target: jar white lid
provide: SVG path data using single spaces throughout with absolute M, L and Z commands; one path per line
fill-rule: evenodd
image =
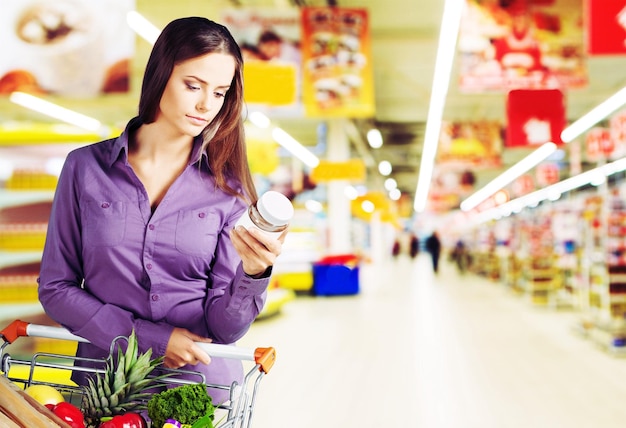
M 276 191 L 268 191 L 262 195 L 257 203 L 257 208 L 260 214 L 265 220 L 274 225 L 279 226 L 288 224 L 294 213 L 294 209 L 289 199 L 282 194 Z

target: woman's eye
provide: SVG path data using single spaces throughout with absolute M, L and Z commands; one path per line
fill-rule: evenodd
M 192 85 L 194 84 L 187 83 L 186 85 L 188 89 L 195 91 L 195 90 L 199 90 L 201 88 L 198 86 Z
M 214 93 L 216 97 L 221 98 L 225 97 L 226 94 L 224 93 L 218 92 L 216 92 Z

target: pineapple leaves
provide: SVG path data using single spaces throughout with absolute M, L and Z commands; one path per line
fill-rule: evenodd
M 162 385 L 161 380 L 170 374 L 163 374 L 156 376 L 151 376 L 152 372 L 163 362 L 163 357 L 152 359 L 152 349 L 140 354 L 138 348 L 138 342 L 134 329 L 127 339 L 126 351 L 122 352 L 122 347 L 118 347 L 116 360 L 112 354 L 107 360 L 103 372 L 99 372 L 88 380 L 88 384 L 82 387 L 83 396 L 81 409 L 89 426 L 97 426 L 102 416 L 113 416 L 133 410 L 133 411 L 146 410 L 146 404 L 152 394 L 144 392 Z

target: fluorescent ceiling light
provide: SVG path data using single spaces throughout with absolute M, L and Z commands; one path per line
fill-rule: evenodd
M 260 112 L 256 111 L 254 111 L 249 115 L 248 119 L 257 127 L 265 129 L 270 127 L 271 123 L 270 119 L 264 114 Z
M 392 171 L 392 166 L 390 162 L 385 160 L 379 163 L 378 168 L 380 174 L 384 176 L 388 176 Z
M 305 208 L 309 211 L 315 213 L 319 213 L 323 211 L 323 205 L 318 201 L 310 199 L 305 202 Z
M 9 100 L 16 104 L 62 121 L 90 131 L 97 132 L 104 130 L 100 121 L 73 111 L 42 99 L 23 92 L 12 92 Z
M 589 112 L 574 122 L 561 132 L 561 140 L 567 144 L 622 106 L 626 103 L 626 86 L 597 106 Z
M 289 134 L 280 128 L 277 127 L 272 130 L 272 136 L 275 140 L 275 141 L 286 149 L 308 166 L 314 169 L 319 163 L 319 159 L 312 153 L 303 146 Z
M 390 199 L 396 201 L 400 199 L 401 197 L 401 191 L 398 189 L 396 188 L 389 191 L 389 195 Z
M 463 201 L 460 205 L 461 210 L 466 211 L 470 211 L 492 195 L 538 164 L 556 151 L 557 147 L 555 143 L 549 142 L 541 146 L 498 176 L 482 188 Z
M 308 166 L 314 169 L 319 163 L 319 159 L 285 131 L 278 127 L 272 128 L 272 136 L 276 142 L 282 146 Z M 251 123 L 260 128 L 265 129 L 269 128 L 272 125 L 270 119 L 264 114 L 255 110 L 248 117 Z
M 392 178 L 389 178 L 385 180 L 384 185 L 385 189 L 389 191 L 391 191 L 395 189 L 397 189 L 397 184 L 396 180 Z
M 443 111 L 452 69 L 461 17 L 465 4 L 464 0 L 445 0 L 442 22 L 440 33 L 431 95 L 423 148 L 414 204 L 415 211 L 420 212 L 425 211 L 434 166 L 441 126 Z
M 361 207 L 365 213 L 372 213 L 375 211 L 375 207 L 374 203 L 369 200 L 365 200 L 361 203 Z
M 382 135 L 378 129 L 372 129 L 367 132 L 367 139 L 368 143 L 372 148 L 376 149 L 382 147 L 383 143 Z
M 161 31 L 144 17 L 136 11 L 129 11 L 127 14 L 127 23 L 131 29 L 137 33 L 141 37 L 151 44 L 155 43 Z
M 359 194 L 358 190 L 355 187 L 351 186 L 346 186 L 344 189 L 344 194 L 347 198 L 351 200 L 355 200 L 358 198 Z
M 537 206 L 539 202 L 546 200 L 554 201 L 559 199 L 562 194 L 593 183 L 598 182 L 598 176 L 608 177 L 616 173 L 621 172 L 626 170 L 626 157 L 571 177 L 549 186 L 512 200 L 502 205 L 480 213 L 474 216 L 469 224 L 478 224 L 505 216 L 524 208 Z

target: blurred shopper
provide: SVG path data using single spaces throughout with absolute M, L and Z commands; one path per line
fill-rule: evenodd
M 419 246 L 420 244 L 419 239 L 415 233 L 411 233 L 410 238 L 409 247 L 410 257 L 414 259 L 418 254 L 419 252 Z
M 392 255 L 395 259 L 396 258 L 400 255 L 401 249 L 401 245 L 399 237 L 396 237 L 396 238 L 393 243 L 392 250 Z
M 438 273 L 439 261 L 441 250 L 441 244 L 440 240 L 436 231 L 435 231 L 425 240 L 425 248 L 430 254 L 432 260 L 433 270 L 436 273 Z
M 458 272 L 462 274 L 468 269 L 469 265 L 469 254 L 466 246 L 463 240 L 459 239 L 456 243 L 454 249 L 452 250 L 451 257 L 452 261 L 456 264 Z

